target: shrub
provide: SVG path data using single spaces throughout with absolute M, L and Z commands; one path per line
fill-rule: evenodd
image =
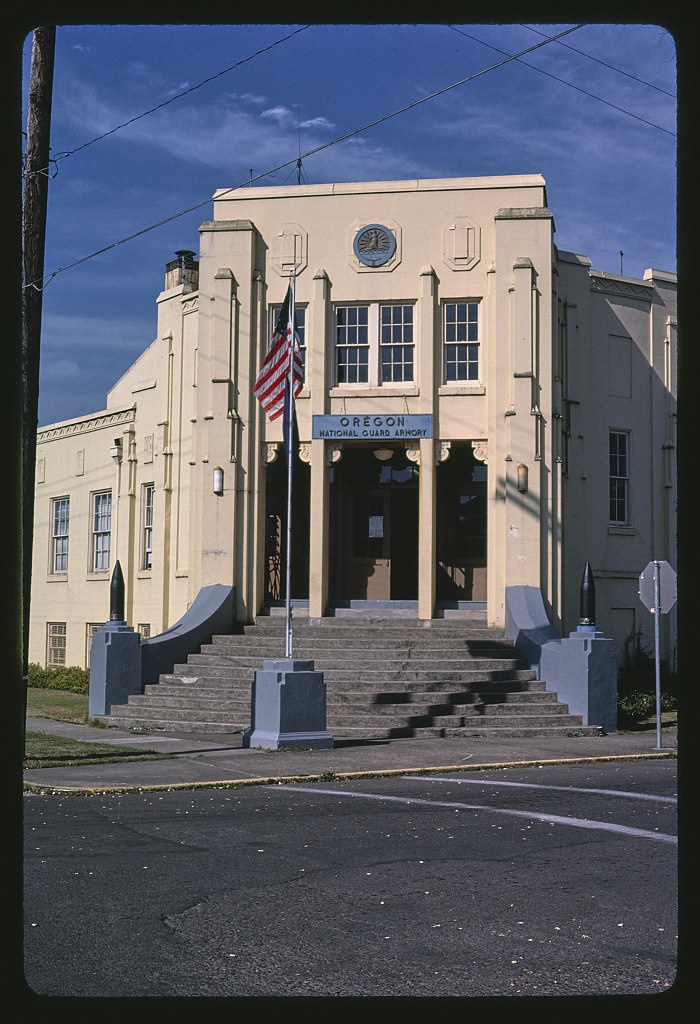
M 656 695 L 648 692 L 634 691 L 618 697 L 618 724 L 623 727 L 627 724 L 638 723 L 656 715 Z M 672 712 L 678 710 L 678 701 L 674 695 L 661 691 L 661 712 Z
M 63 690 L 81 694 L 89 694 L 89 670 L 74 666 L 54 666 L 43 668 L 38 663 L 31 663 L 28 667 L 28 676 L 27 685 L 31 688 Z
M 654 652 L 643 644 L 640 630 L 626 638 L 623 662 L 617 673 L 618 694 L 620 697 L 638 694 L 655 694 L 656 686 L 656 669 Z M 677 692 L 677 674 L 669 668 L 668 662 L 662 660 L 660 664 L 660 679 L 662 694 L 666 693 L 675 696 Z
M 641 632 L 637 632 L 629 636 L 625 644 L 624 661 L 618 672 L 618 724 L 622 727 L 640 722 L 656 714 L 656 667 L 654 653 L 642 644 Z M 677 675 L 665 661 L 660 661 L 661 711 L 678 711 L 677 688 Z

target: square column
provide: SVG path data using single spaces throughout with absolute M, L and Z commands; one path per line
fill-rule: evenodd
M 329 572 L 329 525 L 330 521 L 329 506 L 329 474 L 327 460 L 335 454 L 340 455 L 340 449 L 333 449 L 329 444 L 327 453 L 325 440 L 313 439 L 310 446 L 311 456 L 309 567 L 309 618 L 320 618 L 324 615 L 328 600 Z
M 436 470 L 434 454 L 435 443 L 432 438 L 419 441 L 420 447 L 416 453 L 408 451 L 407 455 L 414 461 L 417 454 L 419 463 L 419 515 L 418 538 L 418 614 L 419 619 L 431 620 L 434 613 L 436 594 L 436 529 L 435 525 L 436 505 Z

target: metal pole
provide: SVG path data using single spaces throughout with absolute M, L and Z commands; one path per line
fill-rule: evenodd
M 659 635 L 660 603 L 660 561 L 654 560 L 654 620 L 655 654 L 656 698 L 657 736 L 657 748 L 662 749 L 661 722 L 661 694 L 660 671 L 660 639 Z
M 21 387 L 22 468 L 21 473 L 22 505 L 22 613 L 22 712 L 23 730 L 26 738 L 26 715 L 34 517 L 34 496 L 43 292 L 42 280 L 44 265 L 49 176 L 50 137 L 56 26 L 38 26 L 33 32 L 27 118 L 27 133 L 22 213 Z
M 286 658 L 292 658 L 293 644 L 291 594 L 292 517 L 293 463 L 293 436 L 294 402 L 293 369 L 295 334 L 294 330 L 295 318 L 295 269 L 292 269 L 290 281 L 290 301 L 288 314 L 292 332 L 291 342 L 289 350 L 289 364 L 286 385 L 288 392 L 288 416 L 286 445 L 287 451 L 287 518 L 286 611 L 285 654 Z

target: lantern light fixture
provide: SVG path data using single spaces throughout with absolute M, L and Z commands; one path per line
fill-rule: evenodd
M 528 466 L 520 462 L 517 467 L 517 488 L 520 493 L 523 494 L 527 493 L 528 489 Z

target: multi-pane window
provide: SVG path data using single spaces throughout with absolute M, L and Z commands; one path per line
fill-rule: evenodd
M 447 302 L 444 307 L 444 378 L 446 382 L 478 381 L 480 377 L 480 326 L 479 321 L 480 305 L 477 301 Z
M 153 510 L 155 489 L 154 484 L 150 483 L 143 486 L 142 491 L 142 545 L 141 568 L 144 570 L 150 570 L 152 566 L 153 528 Z
M 380 310 L 380 343 L 381 383 L 413 381 L 413 361 L 414 355 L 413 332 L 413 305 L 381 305 Z
M 88 670 L 90 667 L 90 659 L 92 643 L 94 637 L 97 632 L 105 623 L 100 623 L 88 622 L 86 625 L 86 643 L 85 666 Z
M 342 306 L 336 308 L 336 361 L 337 370 L 336 379 L 339 384 L 367 383 L 369 378 L 369 344 L 368 321 L 369 306 Z
M 66 622 L 47 622 L 47 635 L 46 662 L 47 666 L 60 665 L 65 665 L 66 657 Z
M 70 501 L 68 497 L 53 499 L 52 506 L 51 569 L 53 574 L 66 574 L 68 567 L 68 542 L 70 507 Z
M 610 431 L 609 436 L 609 508 L 610 524 L 627 525 L 629 521 L 629 437 L 626 432 L 616 431 Z
M 151 634 L 151 628 L 150 623 L 138 623 L 137 630 L 140 635 L 142 640 L 150 639 Z
M 414 359 L 413 306 L 408 304 L 375 304 L 337 306 L 335 310 L 335 382 L 340 385 L 372 385 L 414 382 Z
M 91 572 L 107 572 L 110 567 L 112 498 L 111 490 L 93 494 L 92 521 L 91 566 Z

